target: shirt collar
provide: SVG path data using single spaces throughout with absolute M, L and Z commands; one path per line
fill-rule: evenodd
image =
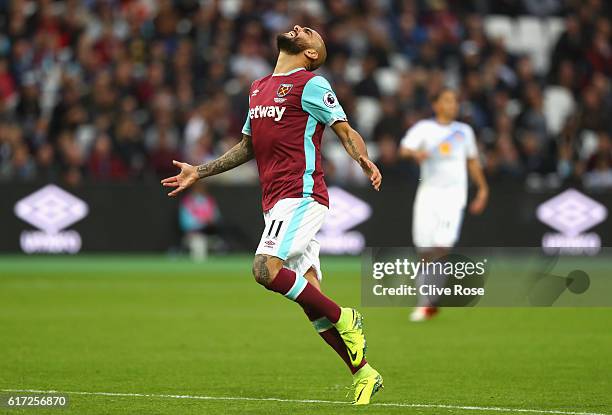
M 272 74 L 273 78 L 275 76 L 285 76 L 290 75 L 297 72 L 306 69 L 303 67 L 299 67 L 301 68 L 297 68 L 285 73 L 280 73 Z

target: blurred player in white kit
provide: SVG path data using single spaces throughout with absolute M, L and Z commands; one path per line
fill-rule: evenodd
M 469 207 L 470 214 L 480 214 L 486 206 L 489 194 L 488 186 L 478 158 L 478 151 L 473 129 L 467 124 L 456 121 L 459 110 L 458 98 L 456 92 L 449 88 L 444 88 L 432 98 L 434 117 L 420 121 L 407 131 L 400 144 L 400 153 L 402 157 L 414 160 L 420 165 L 420 180 L 414 204 L 412 231 L 414 244 L 425 261 L 433 261 L 446 255 L 458 240 L 468 193 L 468 174 L 477 187 L 477 192 Z M 438 311 L 435 298 L 421 296 L 415 309 L 410 316 L 411 321 L 421 321 L 431 319 Z

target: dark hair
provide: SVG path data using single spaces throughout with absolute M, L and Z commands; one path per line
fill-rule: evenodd
M 440 97 L 446 92 L 451 92 L 456 95 L 457 95 L 457 91 L 454 89 L 450 87 L 442 87 L 431 95 L 430 98 L 430 102 L 433 103 L 437 102 Z

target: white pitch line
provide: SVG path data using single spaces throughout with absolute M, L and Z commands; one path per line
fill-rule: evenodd
M 73 391 L 46 390 L 24 389 L 0 389 L 3 392 L 35 393 L 52 394 L 80 395 L 101 396 L 130 397 L 141 397 L 175 399 L 209 400 L 242 401 L 266 401 L 290 403 L 315 403 L 341 405 L 347 405 L 350 403 L 343 401 L 339 401 L 308 399 L 301 400 L 295 399 L 238 397 L 220 396 L 177 395 L 169 394 L 124 393 L 114 392 L 95 392 Z M 371 406 L 414 408 L 425 408 L 448 409 L 518 413 L 530 413 L 564 415 L 612 415 L 612 414 L 553 410 L 530 409 L 495 407 L 467 406 L 459 405 L 435 404 L 400 403 L 372 403 Z

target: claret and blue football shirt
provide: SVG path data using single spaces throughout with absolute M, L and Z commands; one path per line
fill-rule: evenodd
M 338 121 L 346 121 L 347 117 L 328 81 L 324 78 L 301 68 L 286 73 L 269 75 L 253 82 L 249 94 L 249 112 L 241 133 L 251 136 L 262 190 L 262 203 L 264 212 L 271 209 L 277 201 L 286 198 L 311 197 L 325 206 L 329 205 L 326 185 L 324 181 L 321 156 L 321 141 L 324 128 Z

